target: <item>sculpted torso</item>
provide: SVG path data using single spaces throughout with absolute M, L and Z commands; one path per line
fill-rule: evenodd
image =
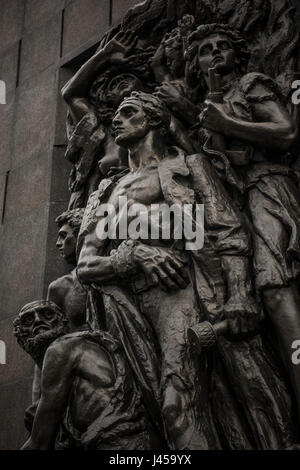
M 163 202 L 163 196 L 160 183 L 158 171 L 157 167 L 144 169 L 137 172 L 132 172 L 122 178 L 112 192 L 107 202 L 115 207 L 117 222 L 117 227 L 120 220 L 119 205 L 119 197 L 127 197 L 127 213 L 134 204 L 142 204 L 147 207 L 148 213 L 149 213 L 151 204 L 158 204 Z M 101 242 L 101 236 L 96 226 L 93 231 L 86 237 L 85 244 L 81 252 L 81 260 L 83 256 L 92 256 L 95 254 L 94 249 L 96 245 L 100 250 L 103 246 L 104 242 Z M 129 224 L 133 217 L 128 216 L 128 223 Z M 152 240 L 144 240 L 150 243 Z
M 119 147 L 115 142 L 112 136 L 110 131 L 108 131 L 107 139 L 104 144 L 104 156 L 100 159 L 98 164 L 100 171 L 102 175 L 106 175 L 111 169 L 111 168 L 118 167 L 128 158 L 127 151 Z
M 85 319 L 87 295 L 86 290 L 82 288 L 78 280 L 74 283 L 74 271 L 71 274 L 61 277 L 50 284 L 48 292 L 48 300 L 52 301 L 58 305 L 63 311 L 67 312 L 71 323 L 77 325 L 81 323 L 85 323 Z
M 115 377 L 112 364 L 107 353 L 96 344 L 87 339 L 81 340 L 74 339 L 69 339 L 68 351 L 61 348 L 62 355 L 69 354 L 70 358 L 64 357 L 69 365 L 68 374 L 74 377 L 69 396 L 68 411 L 71 416 L 73 424 L 78 430 L 84 431 L 91 423 L 105 408 L 109 403 L 111 399 L 115 382 Z
M 108 201 L 111 204 L 118 210 L 119 197 L 124 196 L 128 197 L 127 198 L 129 208 L 133 204 L 142 204 L 146 206 L 161 202 L 163 199 L 158 172 L 157 168 L 139 170 L 138 172 L 130 173 L 121 179 L 112 193 Z

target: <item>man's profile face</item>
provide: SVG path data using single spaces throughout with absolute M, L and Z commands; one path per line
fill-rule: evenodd
M 199 42 L 198 51 L 198 60 L 200 68 L 204 75 L 208 76 L 208 70 L 213 67 L 219 74 L 224 75 L 228 74 L 234 71 L 235 63 L 235 51 L 229 38 L 224 34 L 218 34 L 220 33 L 210 35 L 203 39 Z
M 76 249 L 77 239 L 74 234 L 74 229 L 68 224 L 64 224 L 60 229 L 56 245 L 62 256 L 68 263 L 72 264 L 76 263 Z
M 113 125 L 116 143 L 121 146 L 125 147 L 129 147 L 147 135 L 150 128 L 149 124 L 149 120 L 141 105 L 138 104 L 138 102 L 126 102 L 120 106 L 117 112 L 113 121 Z

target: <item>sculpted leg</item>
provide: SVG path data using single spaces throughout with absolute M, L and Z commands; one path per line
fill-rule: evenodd
M 193 288 L 190 284 L 187 288 L 176 292 L 171 291 L 166 294 L 156 287 L 143 294 L 144 313 L 155 330 L 161 349 L 161 374 L 162 412 L 167 440 L 171 448 L 175 450 L 203 450 L 220 448 L 218 440 L 210 415 L 209 396 L 210 373 L 205 360 L 200 366 L 198 357 L 192 353 L 187 338 L 187 329 L 199 322 L 199 315 L 194 298 Z
M 244 219 L 238 207 L 231 197 L 212 164 L 204 154 L 199 154 L 188 157 L 187 161 L 193 178 L 193 183 L 197 196 L 205 208 L 205 229 L 207 237 L 217 256 L 221 259 L 222 269 L 220 275 L 225 278 L 226 290 L 224 311 L 228 320 L 228 327 L 232 335 L 236 335 L 254 330 L 259 326 L 261 318 L 260 309 L 254 297 L 254 288 L 252 280 L 250 259 L 251 251 L 251 238 Z M 216 279 L 216 283 L 220 284 L 220 280 Z
M 296 240 L 298 239 L 297 216 L 293 220 L 287 212 L 284 205 L 286 194 L 292 194 L 293 186 L 283 178 L 279 179 L 272 184 L 272 180 L 265 178 L 263 182 L 249 193 L 249 203 L 254 229 L 254 267 L 257 291 L 261 292 L 265 307 L 277 334 L 279 345 L 279 351 L 292 383 L 300 414 L 300 367 L 292 363 L 292 357 L 293 351 L 292 346 L 293 342 L 300 339 L 300 297 L 298 292 L 297 283 L 300 268 L 298 258 Z

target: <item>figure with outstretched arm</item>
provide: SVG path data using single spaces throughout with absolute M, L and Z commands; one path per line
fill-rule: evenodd
M 141 81 L 132 71 L 132 62 L 136 57 L 133 50 L 137 42 L 137 37 L 131 32 L 119 31 L 103 48 L 100 44 L 99 50 L 85 63 L 62 89 L 62 94 L 68 106 L 69 111 L 68 120 L 68 133 L 69 139 L 66 157 L 73 165 L 69 183 L 71 194 L 69 209 L 85 207 L 88 197 L 97 187 L 100 181 L 110 170 L 119 171 L 119 168 L 127 165 L 127 152 L 115 144 L 112 133 L 111 122 L 114 111 L 123 99 L 134 90 L 140 90 L 143 86 Z
M 166 104 L 171 114 L 170 136 L 175 144 L 189 154 L 193 153 L 195 149 L 192 138 L 189 136 L 191 128 L 197 121 L 197 117 L 199 113 L 198 109 L 191 100 L 188 91 L 185 80 L 185 70 L 184 49 L 187 32 L 192 30 L 194 19 L 191 15 L 186 15 L 182 20 L 178 22 L 178 26 L 170 32 L 165 35 L 151 61 L 151 66 L 158 85 L 155 90 L 155 94 Z
M 121 31 L 102 48 L 99 49 L 77 72 L 67 83 L 62 89 L 62 96 L 68 105 L 71 116 L 75 123 L 79 122 L 84 115 L 88 112 L 93 111 L 93 106 L 90 101 L 89 96 L 90 90 L 96 78 L 108 68 L 113 66 L 122 67 L 128 63 L 129 55 L 137 41 L 137 37 L 131 32 L 125 32 Z

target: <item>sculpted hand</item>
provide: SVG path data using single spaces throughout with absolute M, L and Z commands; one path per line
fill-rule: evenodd
M 138 39 L 132 31 L 125 32 L 121 31 L 115 35 L 115 37 L 111 39 L 105 47 L 105 51 L 109 56 L 111 65 L 123 65 L 127 63 L 131 58 L 127 57 L 130 52 L 136 44 Z
M 205 107 L 199 117 L 201 123 L 203 127 L 214 132 L 226 134 L 230 125 L 230 119 L 226 113 L 225 113 L 223 105 L 221 104 L 212 103 L 211 101 L 205 101 Z
M 151 66 L 153 70 L 157 69 L 155 68 L 162 65 L 164 61 L 165 55 L 165 48 L 163 44 L 160 44 L 160 45 L 157 50 L 151 61 Z
M 228 331 L 230 335 L 234 337 L 243 334 L 253 332 L 258 328 L 263 318 L 262 311 L 253 298 L 246 298 L 241 297 L 237 298 L 230 298 L 226 304 L 224 310 L 225 316 L 228 321 Z
M 133 255 L 134 260 L 140 267 L 153 285 L 159 285 L 163 290 L 172 289 L 176 290 L 186 288 L 190 281 L 186 272 L 185 266 L 186 262 L 184 262 L 170 250 L 146 245 L 142 244 L 138 244 L 135 248 Z
M 167 100 L 179 100 L 181 99 L 181 95 L 179 90 L 171 83 L 166 81 L 162 83 L 162 85 L 157 88 L 155 92 L 155 95 L 167 102 L 169 101 Z

